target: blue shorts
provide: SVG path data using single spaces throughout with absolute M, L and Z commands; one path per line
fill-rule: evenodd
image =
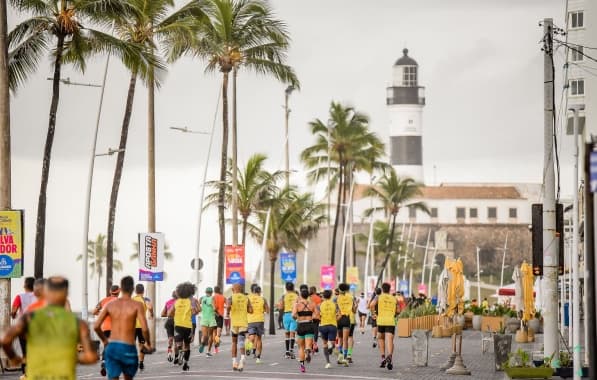
M 133 345 L 121 342 L 111 341 L 106 347 L 104 352 L 105 366 L 107 372 L 107 376 L 109 379 L 118 378 L 122 374 L 130 377 L 134 377 L 137 371 L 138 365 L 138 361 L 137 348 Z
M 297 324 L 296 320 L 292 317 L 292 313 L 290 312 L 285 312 L 283 315 L 283 321 L 284 329 L 288 332 L 296 332 L 297 328 Z
M 332 325 L 327 325 L 325 326 L 319 326 L 319 333 L 320 333 L 323 340 L 328 341 L 335 341 L 335 340 L 337 336 L 337 327 Z

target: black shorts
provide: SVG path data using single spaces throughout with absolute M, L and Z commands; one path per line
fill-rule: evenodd
M 178 342 L 182 342 L 187 345 L 191 343 L 192 330 L 193 329 L 179 326 L 175 326 L 175 341 Z
M 377 328 L 377 319 L 375 318 L 371 318 L 371 324 L 372 328 Z
M 353 336 L 356 325 L 357 324 L 351 324 L 350 327 L 349 333 L 349 337 L 352 337 Z
M 136 328 L 135 331 L 135 335 L 137 340 L 139 344 L 144 344 L 146 343 L 144 338 L 143 333 L 141 328 Z
M 215 316 L 216 324 L 217 328 L 218 328 L 222 329 L 223 327 L 224 320 L 223 316 L 216 314 Z
M 361 318 L 367 316 L 367 313 L 363 313 L 359 311 L 358 314 L 360 319 Z
M 395 335 L 395 326 L 378 326 L 378 332 L 379 334 L 383 334 L 387 333 L 390 334 Z
M 108 338 L 109 338 L 111 334 L 111 330 L 104 330 L 106 331 L 102 331 L 105 337 Z
M 313 338 L 315 333 L 315 325 L 312 321 L 310 322 L 306 322 L 298 323 L 296 333 L 299 338 Z
M 174 322 L 173 318 L 168 318 L 164 326 L 166 330 L 168 339 L 169 338 L 173 338 L 175 334 L 174 333 Z
M 346 315 L 342 315 L 338 321 L 337 325 L 338 329 L 338 330 L 349 329 L 350 329 L 351 324 L 350 321 L 350 317 Z

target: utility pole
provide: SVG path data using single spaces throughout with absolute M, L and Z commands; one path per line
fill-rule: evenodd
M 574 154 L 574 165 L 573 178 L 574 182 L 573 193 L 573 235 L 571 255 L 572 255 L 572 266 L 570 269 L 573 274 L 573 279 L 570 285 L 572 288 L 572 331 L 573 335 L 572 344 L 573 350 L 574 380 L 580 380 L 581 376 L 579 374 L 582 368 L 581 355 L 580 314 L 580 296 L 579 287 L 580 283 L 579 274 L 580 269 L 579 260 L 579 210 L 578 206 L 579 200 L 579 168 L 578 164 L 579 160 L 579 144 L 578 140 L 579 128 L 579 111 L 584 109 L 584 105 L 579 105 L 572 108 L 574 117 L 573 122 Z
M 155 91 L 154 70 L 150 68 L 148 87 L 148 174 L 148 233 L 156 232 L 156 212 L 155 179 L 155 114 L 154 109 Z M 153 318 L 148 319 L 149 326 L 151 347 L 156 347 L 156 332 L 155 313 Z M 158 303 L 156 299 L 156 281 L 151 281 L 147 283 L 147 289 L 148 295 L 155 308 Z M 142 249 L 141 245 L 139 248 Z
M 556 230 L 556 214 L 554 157 L 553 92 L 554 81 L 553 74 L 553 21 L 550 17 L 543 20 L 544 81 L 544 175 L 543 184 L 544 188 L 543 209 L 543 295 L 545 299 L 544 324 L 544 356 L 549 357 L 559 353 L 558 308 L 558 292 L 557 288 L 558 278 L 558 238 Z
M 8 56 L 7 33 L 7 1 L 0 0 L 0 210 L 9 210 L 11 207 L 11 165 L 10 110 L 10 100 L 8 76 Z M 0 280 L 0 331 L 6 331 L 10 325 L 10 311 L 11 281 L 8 277 Z
M 288 188 L 290 184 L 290 175 L 289 154 L 289 116 L 290 112 L 289 105 L 289 95 L 293 92 L 295 88 L 291 85 L 285 89 L 285 103 L 284 107 L 285 113 L 285 180 L 286 188 Z

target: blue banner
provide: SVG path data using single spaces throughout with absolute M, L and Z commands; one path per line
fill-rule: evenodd
M 280 258 L 281 278 L 283 282 L 291 282 L 295 283 L 297 278 L 296 261 L 296 254 L 291 252 L 289 253 L 281 253 Z
M 402 292 L 405 296 L 409 296 L 409 282 L 405 280 L 400 280 L 402 281 L 399 281 L 398 291 Z

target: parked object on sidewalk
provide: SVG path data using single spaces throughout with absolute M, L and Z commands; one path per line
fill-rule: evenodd
M 429 340 L 430 330 L 425 330 L 418 329 L 412 331 L 412 345 L 413 365 L 421 367 L 425 367 L 428 365 L 429 349 Z
M 502 370 L 502 365 L 509 360 L 510 353 L 512 344 L 512 335 L 502 334 L 495 334 L 493 337 L 494 348 L 495 364 L 495 370 L 498 371 Z
M 509 353 L 507 360 L 502 363 L 502 368 L 510 379 L 538 379 L 540 378 L 547 379 L 552 377 L 554 371 L 551 367 L 551 358 L 546 358 L 542 367 L 533 367 L 531 363 L 531 355 L 527 352 L 520 348 L 514 353 Z

